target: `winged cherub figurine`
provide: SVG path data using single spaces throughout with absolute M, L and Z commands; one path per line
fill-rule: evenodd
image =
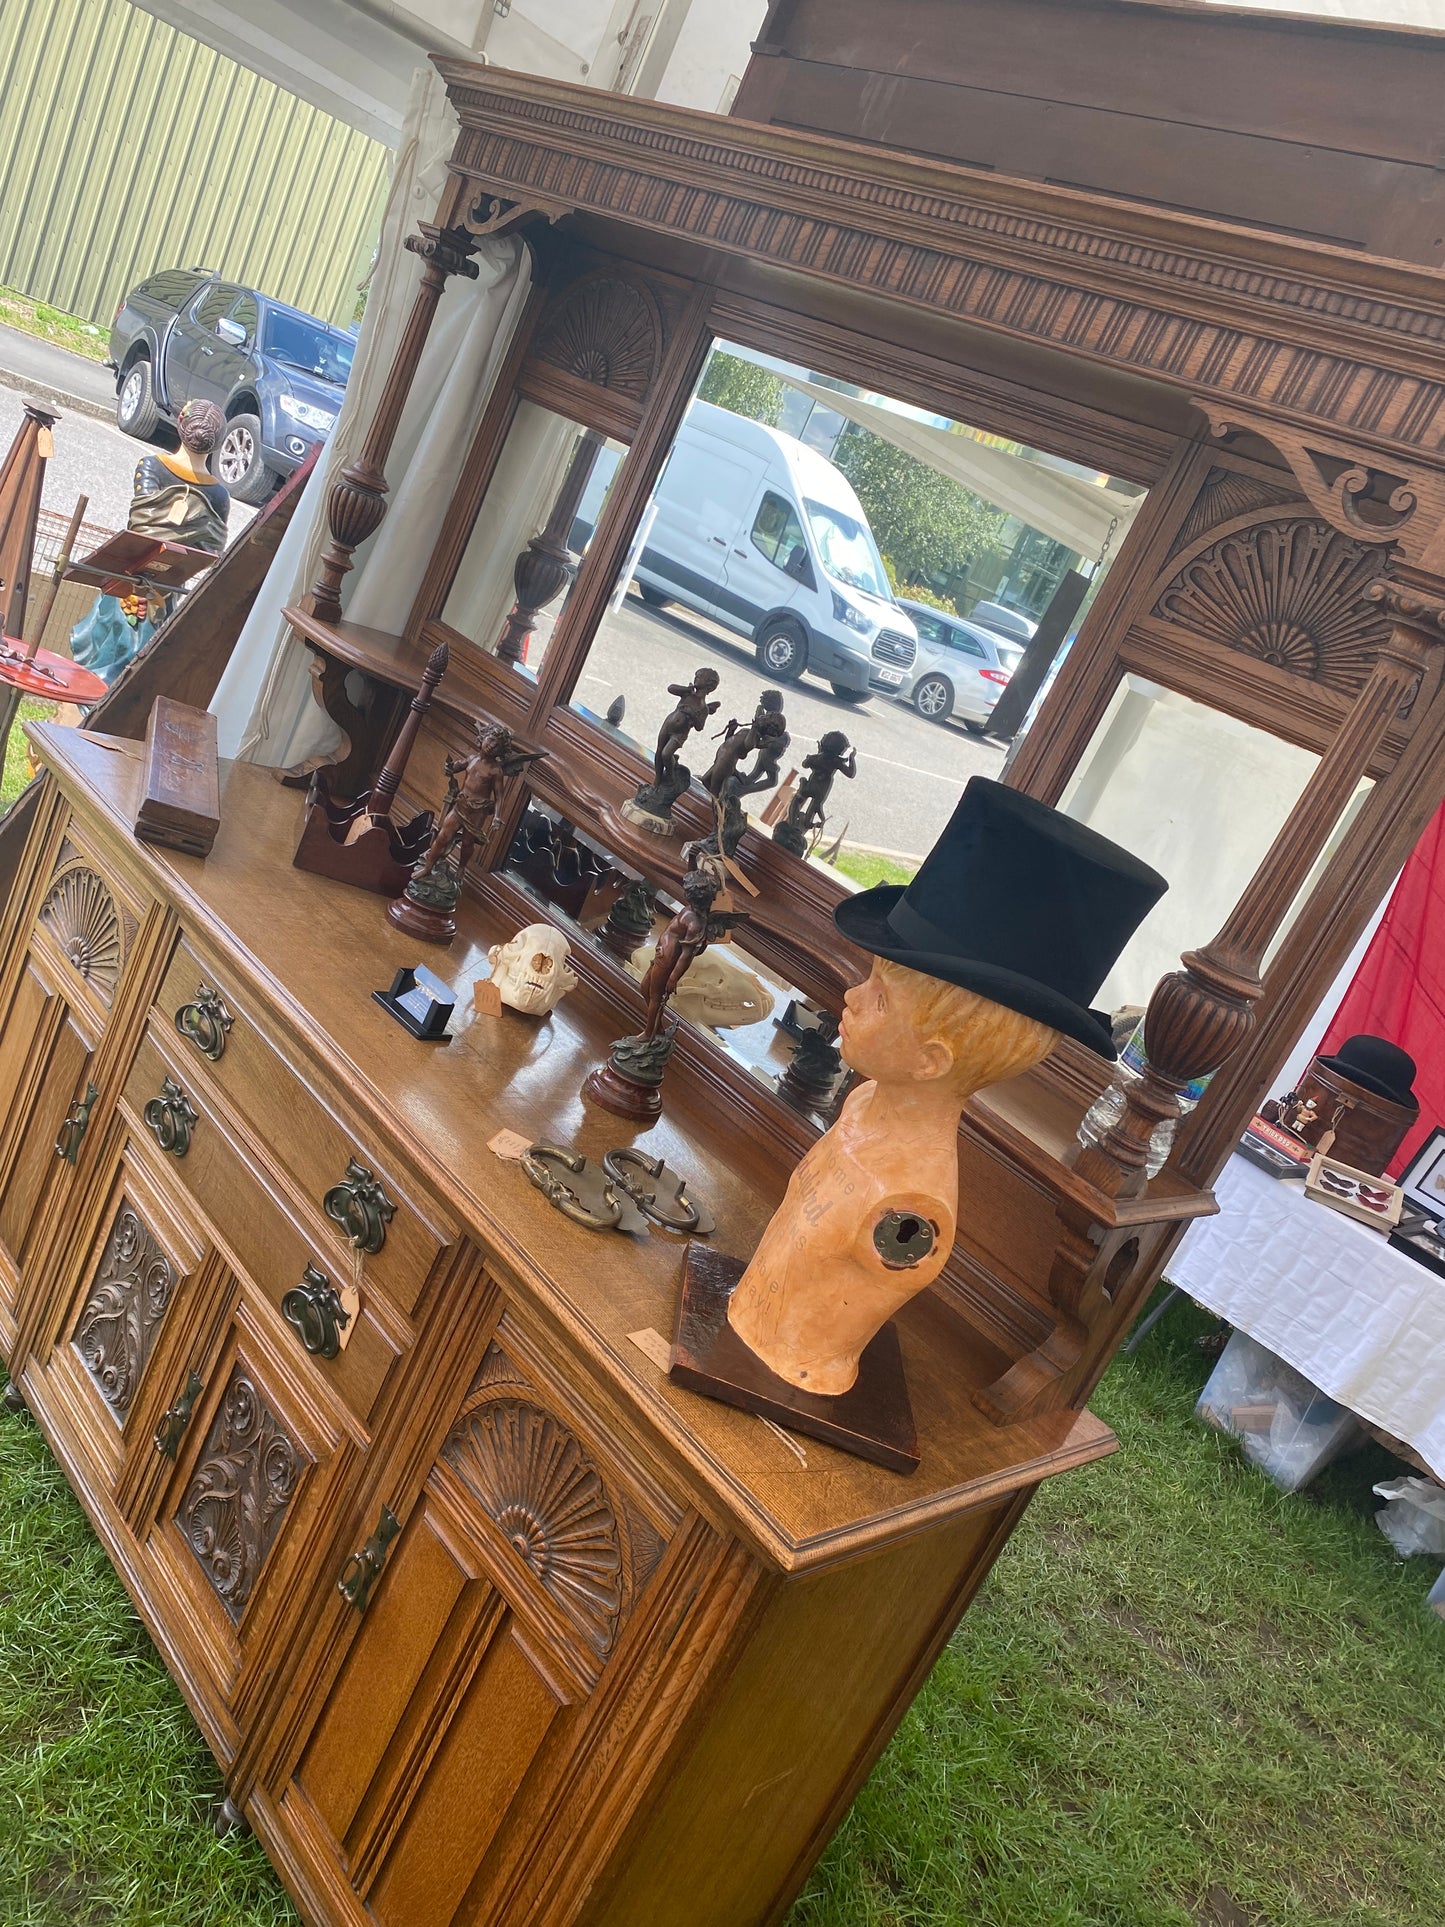
M 546 754 L 542 751 L 522 751 L 515 749 L 511 732 L 506 726 L 483 719 L 476 722 L 474 751 L 463 760 L 448 756 L 443 767 L 448 785 L 442 816 L 435 834 L 414 871 L 413 879 L 429 877 L 438 861 L 457 846 L 456 874 L 459 880 L 495 818 L 503 783 Z

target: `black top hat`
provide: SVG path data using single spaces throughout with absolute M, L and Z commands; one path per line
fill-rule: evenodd
M 946 829 L 908 886 L 879 886 L 845 900 L 835 908 L 835 924 L 846 937 L 871 953 L 975 992 L 1076 1039 L 1108 1059 L 1117 1056 L 1107 1018 L 1087 1008 L 1135 930 L 1169 886 L 1159 874 L 1105 837 L 1015 789 L 977 776 L 969 781 Z
M 1324 1067 L 1357 1084 L 1373 1094 L 1392 1101 L 1408 1109 L 1419 1110 L 1412 1086 L 1417 1067 L 1412 1057 L 1394 1043 L 1370 1034 L 1356 1034 L 1341 1044 L 1334 1055 L 1317 1059 Z

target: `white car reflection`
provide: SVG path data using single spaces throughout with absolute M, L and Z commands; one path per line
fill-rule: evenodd
M 954 715 L 976 734 L 981 732 L 1023 654 L 1023 647 L 971 622 L 905 598 L 899 598 L 917 630 L 918 644 L 912 665 L 899 673 L 897 681 L 887 691 L 912 705 L 926 719 L 943 723 Z M 872 678 L 875 689 L 883 679 L 876 667 Z

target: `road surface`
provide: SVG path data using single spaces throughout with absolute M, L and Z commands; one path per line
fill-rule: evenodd
M 1002 747 L 974 738 L 959 723 L 931 724 L 898 699 L 878 693 L 859 706 L 838 699 L 827 684 L 805 675 L 800 682 L 782 686 L 791 741 L 782 769 L 799 766 L 824 731 L 841 729 L 858 750 L 858 777 L 836 781 L 828 811 L 830 833 L 845 831 L 847 843 L 917 861 L 929 850 L 946 823 L 970 775 L 999 776 L 1005 754 Z M 674 605 L 665 611 L 647 607 L 633 591 L 600 628 L 578 682 L 574 702 L 600 718 L 619 694 L 627 701 L 622 730 L 651 756 L 661 721 L 674 702 L 667 685 L 689 682 L 698 667 L 710 663 L 721 675 L 717 730 L 733 717 L 749 721 L 762 689 L 776 685 L 759 670 L 752 643 Z M 696 776 L 708 767 L 716 748 L 711 731 L 683 755 Z M 768 803 L 765 794 L 748 799 L 755 815 Z

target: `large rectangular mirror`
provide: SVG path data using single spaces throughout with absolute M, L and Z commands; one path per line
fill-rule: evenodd
M 799 853 L 828 859 L 852 887 L 910 875 L 943 828 L 971 774 L 1000 775 L 1005 751 L 982 731 L 1057 587 L 1071 569 L 1088 575 L 1113 532 L 1113 553 L 1144 496 L 1139 489 L 820 372 L 723 341 L 713 347 L 572 690 L 572 708 L 652 757 L 663 722 L 701 669 L 717 680 L 708 721 L 679 751 L 694 778 L 715 791 L 728 771 L 757 776 L 744 807 L 760 833 L 776 837 L 801 784 L 822 771 L 831 793 L 792 812 Z M 599 454 L 578 503 L 573 546 L 588 541 L 621 458 L 611 448 Z

